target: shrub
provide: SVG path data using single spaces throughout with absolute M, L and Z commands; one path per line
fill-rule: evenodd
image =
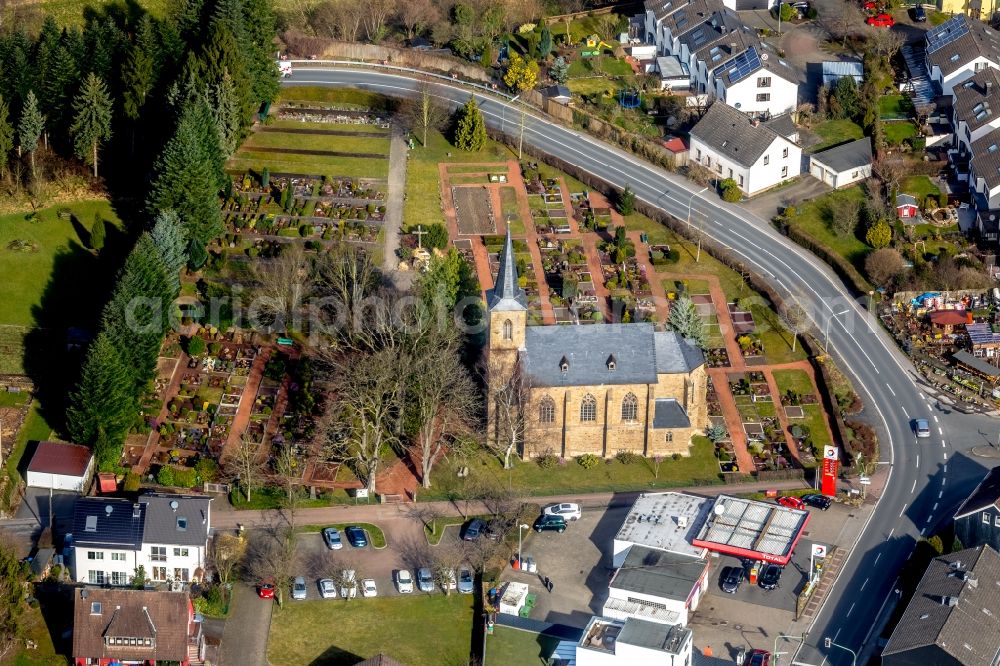
M 937 207 L 937 198 L 933 195 L 928 195 L 925 199 L 923 203 L 923 207 L 925 211 L 931 210 Z
M 783 211 L 783 216 L 789 219 L 794 218 L 797 214 L 797 209 L 793 206 L 786 206 Z
M 706 432 L 707 436 L 711 442 L 716 443 L 726 438 L 727 434 L 725 426 L 718 424 L 709 426 Z
M 196 464 L 194 468 L 198 476 L 203 483 L 211 483 L 216 479 L 218 471 L 218 465 L 214 460 L 207 458 L 201 458 Z
M 948 204 L 948 196 L 946 192 L 940 192 L 938 196 L 938 203 L 940 207 L 946 207 Z
M 168 465 L 164 465 L 160 467 L 157 476 L 157 482 L 164 486 L 175 486 L 175 472 L 174 468 Z
M 866 242 L 875 249 L 880 249 L 888 246 L 892 238 L 892 230 L 890 226 L 882 220 L 870 227 L 866 234 Z
M 263 188 L 267 188 L 269 185 L 269 179 L 270 175 L 269 168 L 265 166 L 262 170 L 261 175 L 261 184 Z
M 200 337 L 194 336 L 189 338 L 187 344 L 187 352 L 189 355 L 197 357 L 205 353 L 206 346 L 204 340 Z
M 615 457 L 618 462 L 624 465 L 628 465 L 632 464 L 638 460 L 639 456 L 630 450 L 620 450 L 616 453 Z
M 129 471 L 124 480 L 123 489 L 127 492 L 134 492 L 139 490 L 141 479 L 137 473 Z
M 174 485 L 184 488 L 192 488 L 198 484 L 198 475 L 195 469 L 189 468 L 179 469 L 174 470 Z
M 600 464 L 602 458 L 594 454 L 584 454 L 577 457 L 576 459 L 579 465 L 588 470 L 593 468 Z
M 724 201 L 732 203 L 739 202 L 742 198 L 742 193 L 733 179 L 724 179 L 720 184 L 721 196 Z
M 300 236 L 304 238 L 309 236 L 312 232 L 312 226 L 307 224 L 301 224 L 298 231 Z
M 552 469 L 558 462 L 558 458 L 550 448 L 536 458 L 536 463 L 543 469 Z
M 679 461 L 681 460 L 683 456 L 679 453 L 675 453 L 671 456 L 673 461 Z

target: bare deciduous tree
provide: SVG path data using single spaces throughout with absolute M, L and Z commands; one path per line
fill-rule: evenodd
M 902 256 L 897 250 L 890 248 L 883 248 L 870 253 L 865 260 L 865 270 L 868 275 L 877 285 L 884 286 L 901 273 L 905 267 Z
M 441 12 L 437 4 L 432 0 L 408 0 L 400 2 L 398 19 L 401 25 L 406 29 L 408 38 L 413 38 L 430 26 L 441 20 Z
M 793 338 L 792 351 L 794 352 L 796 348 L 798 335 L 808 326 L 809 319 L 805 310 L 796 302 L 792 301 L 783 305 L 781 313 L 781 319 L 783 323 L 789 330 L 792 334 Z
M 239 443 L 229 456 L 223 460 L 223 469 L 225 477 L 230 481 L 238 484 L 247 502 L 251 500 L 251 492 L 259 486 L 264 472 L 264 466 L 258 457 L 258 443 L 253 441 L 248 432 L 241 437 Z
M 486 399 L 492 414 L 491 432 L 487 434 L 487 444 L 503 461 L 505 470 L 512 467 L 511 458 L 523 440 L 526 429 L 525 409 L 530 396 L 529 381 L 522 371 L 518 359 L 508 366 L 499 355 L 487 355 L 483 364 L 485 369 Z
M 903 161 L 886 158 L 880 158 L 873 162 L 872 167 L 872 172 L 879 180 L 883 185 L 887 198 L 892 191 L 898 191 L 899 184 L 903 177 L 907 175 L 908 169 Z
M 366 37 L 371 43 L 376 44 L 385 37 L 387 30 L 387 21 L 396 12 L 396 0 L 366 0 L 359 5 L 355 5 L 355 10 L 361 14 Z
M 316 6 L 309 14 L 308 22 L 315 32 L 320 35 L 345 41 L 357 41 L 363 19 L 356 3 L 349 0 L 328 0 Z
M 300 330 L 300 318 L 305 299 L 310 292 L 312 279 L 310 262 L 301 245 L 293 243 L 276 258 L 268 261 L 256 261 L 251 264 L 255 280 L 253 305 L 255 318 L 268 329 L 281 332 L 291 327 Z
M 452 542 L 447 544 L 442 544 L 431 550 L 431 569 L 435 582 L 442 588 L 446 596 L 450 596 L 453 586 L 457 585 L 457 579 L 458 569 L 466 558 L 466 554 L 459 544 Z
M 275 597 L 279 605 L 283 604 L 283 595 L 291 580 L 296 563 L 295 550 L 296 536 L 293 524 L 281 522 L 264 526 L 249 532 L 244 560 L 244 569 L 247 577 L 252 581 L 262 581 L 273 580 L 275 587 Z
M 447 122 L 449 115 L 447 108 L 433 94 L 427 81 L 420 83 L 419 95 L 416 99 L 407 101 L 401 110 L 400 116 L 413 133 L 421 135 L 421 144 L 426 148 L 428 141 L 428 131 L 440 129 Z
M 899 50 L 904 42 L 903 36 L 899 32 L 876 28 L 872 30 L 868 31 L 866 47 L 872 52 L 879 56 L 890 60 Z
M 226 585 L 233 581 L 233 575 L 240 564 L 246 550 L 246 542 L 243 537 L 230 533 L 221 533 L 213 537 L 210 552 L 211 562 L 219 582 Z
M 858 224 L 861 208 L 861 202 L 854 198 L 840 197 L 831 198 L 828 204 L 829 224 L 832 230 L 839 234 L 843 235 L 854 234 Z
M 838 11 L 830 15 L 830 20 L 826 24 L 827 29 L 833 39 L 840 39 L 842 47 L 846 47 L 846 43 L 848 39 L 859 31 L 863 26 L 863 16 L 860 9 L 854 3 L 844 3 L 838 9 Z
M 373 348 L 365 333 L 370 329 L 370 312 L 366 305 L 371 301 L 386 303 L 390 299 L 371 299 L 380 290 L 381 276 L 370 254 L 348 244 L 344 243 L 336 245 L 332 252 L 325 253 L 317 265 L 314 288 L 321 301 L 319 307 L 328 327 L 333 328 L 348 346 Z
M 294 509 L 294 502 L 297 496 L 303 473 L 303 469 L 292 445 L 287 443 L 278 446 L 273 459 L 273 470 L 275 479 L 285 491 L 287 506 Z

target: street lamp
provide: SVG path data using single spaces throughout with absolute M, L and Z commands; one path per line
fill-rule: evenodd
M 526 529 L 530 529 L 530 526 L 526 524 L 520 524 L 518 530 L 519 528 L 518 537 L 518 568 L 520 568 L 522 559 L 522 530 Z
M 828 353 L 829 341 L 829 336 L 830 324 L 832 320 L 836 317 L 840 316 L 849 312 L 849 309 L 846 309 L 840 312 L 832 314 L 828 317 L 825 329 L 825 338 L 824 353 Z
M 809 632 L 804 632 L 799 636 L 788 635 L 779 633 L 774 640 L 774 648 L 772 653 L 775 657 L 774 666 L 778 666 L 779 661 L 778 656 L 780 654 L 785 654 L 784 652 L 780 653 L 777 650 L 777 644 L 779 639 L 796 640 L 803 644 Z
M 709 188 L 705 186 L 702 190 L 692 193 L 689 199 L 687 221 L 687 225 L 690 231 L 691 224 L 691 220 L 693 199 L 701 194 Z M 700 255 L 702 236 L 699 229 L 697 248 L 696 263 L 700 262 Z
M 520 93 L 514 97 L 506 103 L 501 103 L 502 114 L 501 119 L 501 134 L 504 131 L 505 113 L 508 104 L 512 104 L 520 97 Z
M 872 301 L 874 293 L 874 290 L 869 290 L 868 293 L 868 311 L 871 312 L 872 310 Z
M 832 647 L 836 647 L 840 649 L 844 650 L 848 652 L 852 655 L 852 666 L 856 666 L 857 655 L 856 652 L 848 648 L 835 643 L 829 638 L 824 638 L 824 646 L 828 649 Z

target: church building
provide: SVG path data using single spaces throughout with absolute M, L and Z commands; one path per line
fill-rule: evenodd
M 511 237 L 508 231 L 493 290 L 488 293 L 489 330 L 488 345 L 491 373 L 506 376 L 490 377 L 490 382 L 503 382 L 515 372 L 520 373 L 524 420 L 521 456 L 526 459 L 548 453 L 568 458 L 588 453 L 610 458 L 622 449 L 646 456 L 688 454 L 693 434 L 703 434 L 708 424 L 706 399 L 707 379 L 703 352 L 673 331 L 657 331 L 651 323 L 527 326 L 527 297 L 519 284 Z M 489 405 L 490 437 L 502 439 L 495 404 Z

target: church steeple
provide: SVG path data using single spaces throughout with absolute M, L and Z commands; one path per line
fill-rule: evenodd
M 524 291 L 519 285 L 510 229 L 508 225 L 504 246 L 499 259 L 499 267 L 494 286 L 488 300 L 488 307 L 490 311 L 522 311 L 527 309 L 527 299 Z

